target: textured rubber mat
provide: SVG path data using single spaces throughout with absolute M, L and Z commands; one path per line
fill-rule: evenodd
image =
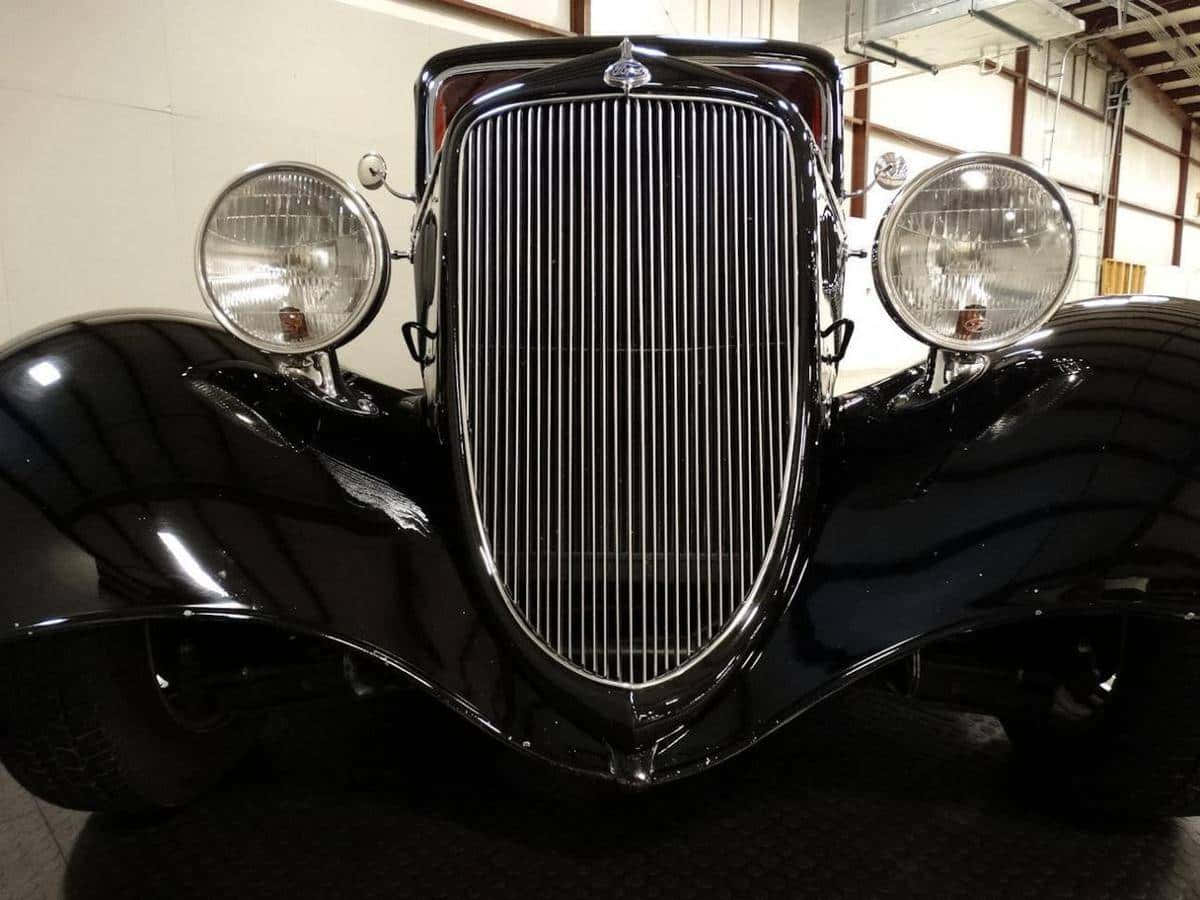
M 1200 897 L 1200 818 L 1137 825 L 1074 820 L 1013 778 L 1004 733 L 992 719 L 916 709 L 897 699 L 862 692 L 838 698 L 740 758 L 700 778 L 647 793 L 629 794 L 545 773 L 426 704 L 392 702 L 298 714 L 275 722 L 261 752 L 215 793 L 173 817 L 133 822 L 54 810 L 0 780 L 0 896 L 89 897 L 610 897 L 649 898 L 802 896 L 1067 897 Z

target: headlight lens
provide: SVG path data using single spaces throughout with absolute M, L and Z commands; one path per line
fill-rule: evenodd
M 262 350 L 293 354 L 306 353 L 346 341 L 361 329 L 377 309 L 387 280 L 388 252 L 379 222 L 366 202 L 342 180 L 320 168 L 297 163 L 282 163 L 248 170 L 221 192 L 201 223 L 196 250 L 197 276 L 203 296 L 216 317 L 235 335 Z
M 947 349 L 965 351 L 994 349 L 1012 343 L 1043 324 L 1060 305 L 1073 278 L 1076 261 L 1075 227 L 1061 189 L 1028 163 L 1012 157 L 973 155 L 951 159 L 923 173 L 898 195 L 881 222 L 875 250 L 875 279 L 880 295 L 900 324 L 921 340 Z

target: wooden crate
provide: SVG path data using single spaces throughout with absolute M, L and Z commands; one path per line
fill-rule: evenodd
M 1144 290 L 1146 267 L 1142 265 L 1123 262 L 1113 259 L 1103 259 L 1101 268 L 1100 289 L 1100 295 L 1134 294 L 1140 293 Z

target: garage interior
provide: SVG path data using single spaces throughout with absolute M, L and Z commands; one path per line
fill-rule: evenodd
M 1200 0 L 915 2 L 883 28 L 857 0 L 495 0 L 101 0 L 5 1 L 0 18 L 0 341 L 60 318 L 111 308 L 166 307 L 205 313 L 191 270 L 196 225 L 217 186 L 251 164 L 276 159 L 306 159 L 352 180 L 361 154 L 379 150 L 402 188 L 414 169 L 413 83 L 430 54 L 473 43 L 579 34 L 659 34 L 805 41 L 829 47 L 843 64 L 850 247 L 868 251 L 892 194 L 870 186 L 875 159 L 901 153 L 913 174 L 959 153 L 982 151 L 1020 156 L 1049 172 L 1067 194 L 1079 238 L 1079 264 L 1067 303 L 1093 303 L 1127 293 L 1200 296 Z M 776 737 L 702 777 L 641 796 L 593 790 L 534 769 L 420 697 L 285 710 L 273 720 L 261 748 L 214 792 L 176 815 L 150 820 L 115 819 L 57 808 L 30 796 L 0 769 L 0 898 L 130 896 L 808 896 L 1200 896 L 1200 818 L 1141 823 L 1080 821 L 1013 776 L 1009 744 L 999 723 L 984 716 L 916 708 L 900 697 L 866 689 L 846 691 Z M 868 260 L 849 261 L 845 313 L 857 325 L 836 386 L 844 394 L 923 360 L 929 351 L 891 321 L 875 293 Z M 375 326 L 344 348 L 343 365 L 395 386 L 419 386 L 419 369 L 394 341 L 415 303 L 410 277 L 397 277 Z M 373 199 L 386 230 L 404 233 L 411 207 Z M 931 29 L 928 12 L 955 8 Z

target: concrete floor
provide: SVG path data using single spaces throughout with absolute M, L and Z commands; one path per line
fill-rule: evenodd
M 1026 789 L 1010 775 L 1007 742 L 997 723 L 984 717 L 918 710 L 897 699 L 857 693 L 833 701 L 751 752 L 697 780 L 633 796 L 546 774 L 436 710 L 393 702 L 304 712 L 273 721 L 261 751 L 204 800 L 168 818 L 128 821 L 64 811 L 34 800 L 0 772 L 0 897 L 174 897 L 462 896 L 661 897 L 807 896 L 1064 897 L 1200 897 L 1200 818 L 1137 825 L 1076 820 Z M 432 737 L 426 745 L 405 746 L 414 733 Z

